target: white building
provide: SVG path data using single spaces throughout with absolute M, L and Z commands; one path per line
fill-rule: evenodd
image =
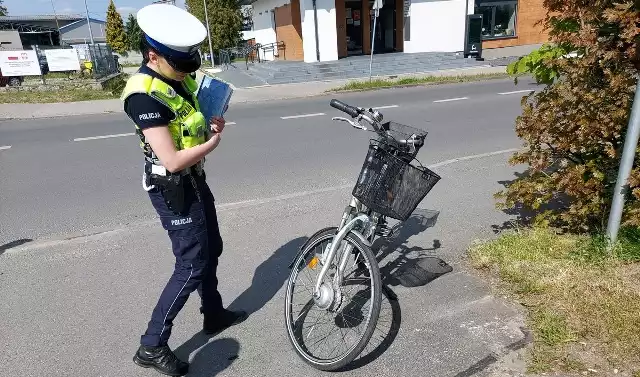
M 253 30 L 244 34 L 254 37 L 256 43 L 266 45 L 278 42 L 281 46 L 261 55 L 265 59 L 303 60 L 307 62 L 332 61 L 352 55 L 369 54 L 371 49 L 371 39 L 375 38 L 374 53 L 397 52 L 455 52 L 464 51 L 467 15 L 483 14 L 483 48 L 514 46 L 544 42 L 546 35 L 533 25 L 540 18 L 543 0 L 381 0 L 383 5 L 379 12 L 373 37 L 374 0 L 240 0 L 240 5 L 253 5 Z M 522 20 L 522 25 L 516 24 L 519 16 Z

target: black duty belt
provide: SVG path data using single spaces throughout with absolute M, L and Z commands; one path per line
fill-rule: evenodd
M 154 187 L 158 187 L 163 196 L 165 202 L 170 210 L 177 214 L 183 214 L 185 207 L 185 183 L 190 183 L 193 187 L 197 197 L 198 201 L 201 201 L 201 196 L 199 188 L 194 176 L 203 176 L 202 162 L 193 167 L 188 168 L 176 173 L 172 173 L 168 171 L 162 166 L 153 164 L 149 161 L 145 162 L 144 186 L 147 191 Z

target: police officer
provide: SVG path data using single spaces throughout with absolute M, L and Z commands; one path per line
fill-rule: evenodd
M 161 294 L 153 311 L 145 333 L 141 337 L 140 346 L 134 357 L 134 362 L 142 367 L 153 368 L 166 375 L 181 376 L 188 372 L 188 364 L 178 359 L 168 345 L 174 319 L 185 304 L 191 293 L 197 289 L 201 299 L 201 312 L 203 316 L 203 333 L 214 334 L 247 318 L 246 312 L 233 312 L 223 308 L 222 300 L 217 288 L 218 282 L 216 274 L 218 259 L 222 252 L 223 244 L 219 230 L 213 196 L 207 184 L 203 165 L 205 157 L 218 146 L 225 123 L 224 118 L 204 119 L 195 95 L 198 85 L 192 76 L 202 63 L 198 47 L 206 37 L 206 29 L 198 19 L 181 8 L 166 4 L 154 4 L 142 8 L 137 15 L 137 21 L 144 34 L 142 49 L 144 60 L 138 72 L 129 79 L 121 97 L 125 111 L 136 126 L 145 158 L 143 185 L 171 241 L 175 262 L 174 271 Z

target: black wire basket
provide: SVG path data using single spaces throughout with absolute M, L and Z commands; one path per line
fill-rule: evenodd
M 352 194 L 371 210 L 380 214 L 397 220 L 404 221 L 408 219 L 419 204 L 441 178 L 440 176 L 420 164 L 420 167 L 412 165 L 404 155 L 395 148 L 378 140 L 371 140 L 366 158 Z

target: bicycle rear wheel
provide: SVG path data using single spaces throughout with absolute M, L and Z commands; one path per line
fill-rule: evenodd
M 327 249 L 337 232 L 337 228 L 328 228 L 317 233 L 306 243 L 300 255 L 294 262 L 286 289 L 285 306 L 285 318 L 288 337 L 298 355 L 307 363 L 319 370 L 328 371 L 339 370 L 353 361 L 367 345 L 377 325 L 381 304 L 381 280 L 379 268 L 373 252 L 352 233 L 346 235 L 324 279 L 327 287 L 331 287 L 332 297 L 331 304 L 315 302 L 313 295 L 313 289 L 322 268 L 322 255 Z M 346 252 L 351 254 L 340 287 L 333 287 L 334 277 L 342 256 Z M 365 265 L 369 276 L 357 266 Z M 327 329 L 331 331 L 328 335 L 321 333 Z

